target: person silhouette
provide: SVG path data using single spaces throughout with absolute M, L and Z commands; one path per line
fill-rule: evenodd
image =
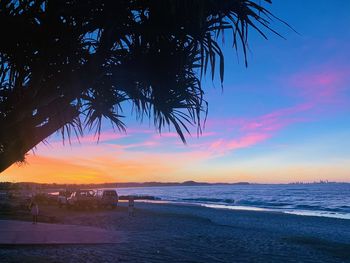
M 134 216 L 134 198 L 133 196 L 129 196 L 128 209 L 129 216 Z
M 32 198 L 31 202 L 29 206 L 30 212 L 31 210 L 32 220 L 32 224 L 37 224 L 39 211 L 39 207 L 37 201 L 36 202 L 35 198 Z

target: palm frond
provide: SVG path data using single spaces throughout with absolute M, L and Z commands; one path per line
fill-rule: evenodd
M 172 126 L 179 135 L 182 141 L 186 141 L 185 133 L 190 133 L 189 127 L 195 126 L 199 135 L 204 127 L 208 105 L 204 98 L 204 92 L 201 82 L 203 75 L 209 75 L 213 81 L 217 74 L 223 86 L 225 63 L 220 41 L 229 30 L 233 35 L 232 46 L 237 52 L 242 51 L 247 66 L 248 32 L 253 29 L 266 39 L 269 33 L 280 36 L 272 27 L 272 22 L 277 21 L 289 26 L 263 6 L 272 1 L 232 0 L 153 0 L 117 1 L 101 0 L 97 1 L 65 0 L 60 1 L 48 0 L 30 1 L 2 0 L 0 4 L 0 25 L 5 41 L 0 41 L 0 126 L 7 130 L 16 131 L 11 134 L 0 131 L 0 158 L 6 165 L 0 164 L 0 170 L 14 159 L 18 159 L 26 152 L 53 132 L 61 129 L 63 140 L 70 139 L 71 135 L 82 136 L 84 129 L 94 129 L 99 138 L 103 119 L 109 119 L 118 130 L 125 131 L 123 105 L 131 103 L 134 114 L 138 120 L 152 119 L 159 132 L 166 127 Z M 21 130 L 25 127 L 32 136 L 28 139 Z

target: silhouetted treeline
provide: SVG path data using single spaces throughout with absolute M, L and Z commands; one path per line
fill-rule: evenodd
M 30 190 L 34 188 L 38 189 L 63 189 L 67 188 L 71 189 L 92 188 L 114 188 L 137 187 L 151 187 L 174 186 L 195 186 L 218 185 L 232 185 L 228 183 L 210 183 L 190 181 L 180 182 L 166 182 L 168 183 L 160 182 L 147 182 L 139 183 L 135 182 L 119 183 L 112 183 L 90 184 L 58 184 L 54 183 L 50 184 L 35 183 L 31 182 L 22 182 L 16 183 L 4 182 L 0 183 L 0 190 L 14 190 L 19 189 Z M 239 182 L 237 183 L 233 183 L 233 185 L 248 185 L 248 182 Z
M 20 185 L 15 183 L 7 182 L 0 182 L 0 190 L 16 190 L 20 189 Z

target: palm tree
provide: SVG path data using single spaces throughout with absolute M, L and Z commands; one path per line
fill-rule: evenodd
M 109 0 L 0 0 L 0 26 L 3 37 L 0 46 L 0 173 L 15 162 L 23 161 L 27 152 L 56 131 L 61 131 L 63 139 L 74 133 L 78 136 L 82 136 L 84 129 L 95 129 L 99 135 L 102 119 L 108 119 L 118 130 L 125 130 L 122 110 L 125 103 L 131 103 L 137 118 L 152 118 L 159 133 L 166 126 L 173 126 L 183 142 L 189 125 L 195 125 L 200 133 L 207 110 L 207 105 L 201 85 L 201 78 L 208 72 L 213 79 L 216 71 L 222 83 L 224 76 L 224 57 L 218 40 L 227 31 L 231 31 L 233 36 L 233 48 L 242 50 L 246 56 L 248 29 L 252 28 L 266 38 L 264 31 L 271 31 L 277 34 L 270 26 L 272 19 L 279 20 L 259 3 L 248 0 Z

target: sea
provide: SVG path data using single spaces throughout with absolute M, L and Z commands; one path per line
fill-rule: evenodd
M 246 210 L 279 212 L 307 216 L 319 216 L 346 219 L 350 219 L 350 183 L 319 183 L 314 184 L 269 184 L 229 185 L 184 186 L 141 187 L 127 188 L 117 188 L 119 196 L 133 195 L 143 197 L 149 202 L 164 202 L 169 203 L 198 205 L 218 209 Z

